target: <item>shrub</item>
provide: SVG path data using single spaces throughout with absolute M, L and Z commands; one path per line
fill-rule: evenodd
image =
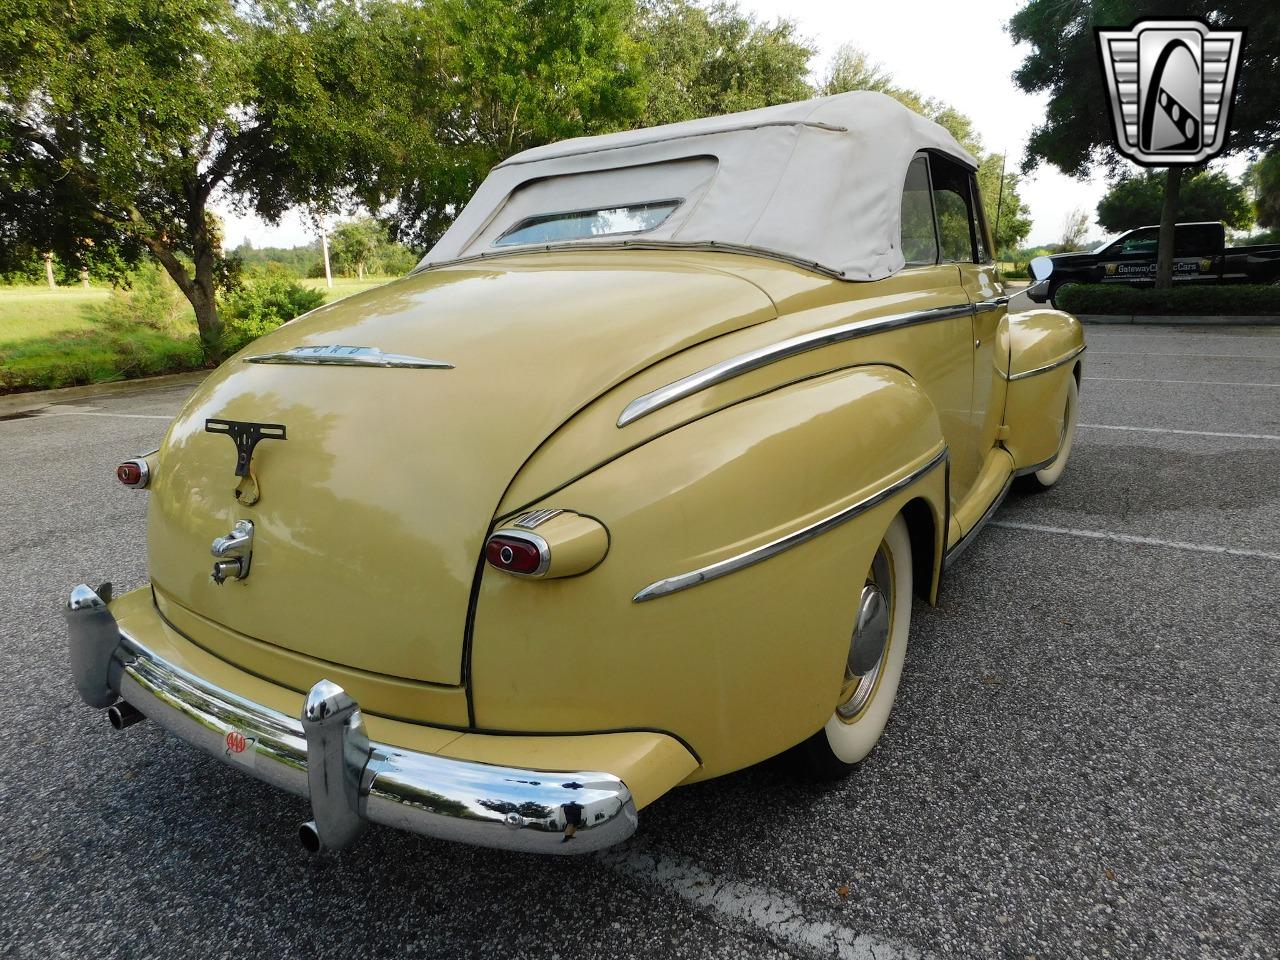
M 194 315 L 189 303 L 169 276 L 158 266 L 141 267 L 130 277 L 128 286 L 114 289 L 106 302 L 87 308 L 87 317 L 103 327 L 116 332 L 132 331 L 142 326 L 173 335 L 184 337 L 194 332 Z
M 285 271 L 268 269 L 249 276 L 242 285 L 225 299 L 220 310 L 224 326 L 223 335 L 223 354 L 229 355 L 288 321 L 321 305 L 325 300 L 325 293 L 301 285 Z
M 1280 315 L 1280 286 L 1250 285 L 1182 285 L 1166 290 L 1102 284 L 1072 284 L 1061 291 L 1056 298 L 1060 307 L 1070 313 L 1094 315 L 1189 316 L 1265 316 Z
M 5 349 L 0 356 L 0 393 L 123 380 L 141 376 L 201 369 L 205 364 L 202 346 L 195 333 L 179 338 L 141 324 L 132 330 L 99 329 L 69 332 L 44 339 L 30 340 Z

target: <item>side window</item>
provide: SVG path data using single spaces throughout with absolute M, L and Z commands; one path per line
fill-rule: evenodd
M 971 195 L 974 199 L 973 205 L 975 216 L 974 228 L 977 250 L 977 262 L 986 263 L 993 261 L 992 237 L 987 220 L 981 193 L 974 174 L 970 172 L 969 177 Z
M 971 177 L 968 170 L 942 156 L 931 155 L 930 166 L 942 259 L 948 262 L 977 262 L 976 239 L 973 223 L 973 205 L 970 187 Z
M 1120 245 L 1120 254 L 1137 255 L 1141 254 L 1154 256 L 1157 252 L 1158 242 L 1158 228 L 1153 227 L 1137 230 L 1124 238 Z
M 905 260 L 911 265 L 933 264 L 938 262 L 938 245 L 935 230 L 929 180 L 928 161 L 924 156 L 917 156 L 909 166 L 904 186 L 901 214 L 901 247 Z
M 1218 252 L 1219 229 L 1215 225 L 1176 226 L 1175 235 L 1175 257 L 1210 257 Z

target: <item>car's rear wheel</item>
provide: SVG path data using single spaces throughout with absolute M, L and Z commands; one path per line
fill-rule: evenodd
M 884 535 L 863 581 L 857 584 L 859 600 L 846 660 L 840 694 L 835 710 L 823 728 L 797 747 L 796 755 L 803 770 L 813 777 L 832 779 L 847 775 L 872 751 L 881 736 L 894 703 L 906 653 L 912 602 L 912 562 L 910 537 L 904 517 L 897 516 Z
M 1062 309 L 1062 305 L 1059 298 L 1063 291 L 1080 284 L 1073 281 L 1064 281 L 1050 287 L 1048 294 L 1048 298 L 1052 306 L 1056 309 Z
M 1053 487 L 1064 473 L 1076 434 L 1078 413 L 1078 386 L 1074 374 L 1069 380 L 1064 419 L 1056 457 L 1049 465 L 1027 476 L 1026 483 L 1033 490 L 1037 489 L 1044 490 Z

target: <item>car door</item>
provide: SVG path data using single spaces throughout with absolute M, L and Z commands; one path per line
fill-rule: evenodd
M 1007 311 L 1008 298 L 996 274 L 989 237 L 973 172 L 953 160 L 936 154 L 930 156 L 930 169 L 942 261 L 955 264 L 959 271 L 961 283 L 975 311 L 971 318 L 972 374 L 967 440 L 969 455 L 978 468 L 970 504 L 960 503 L 957 508 L 962 527 L 975 520 L 1008 477 L 1007 463 L 1001 460 L 1000 433 L 1004 414 L 1008 352 L 999 348 L 997 333 Z
M 971 439 L 972 380 L 971 319 L 966 313 L 959 312 L 916 329 L 910 341 L 915 356 L 900 359 L 922 385 L 935 406 L 950 451 L 949 486 L 952 516 L 975 484 L 982 463 Z M 908 284 L 919 291 L 920 303 L 925 308 L 964 306 L 968 300 L 958 266 L 942 258 L 930 171 L 931 155 L 921 152 L 913 158 L 905 179 L 900 218 L 900 242 L 906 266 L 894 284 Z
M 1174 281 L 1181 283 L 1215 283 L 1222 268 L 1223 228 L 1217 223 L 1178 224 L 1175 229 L 1175 244 Z
M 1102 255 L 1102 271 L 1101 282 L 1106 283 L 1141 284 L 1154 281 L 1158 248 L 1158 227 L 1147 227 L 1132 231 L 1113 243 Z

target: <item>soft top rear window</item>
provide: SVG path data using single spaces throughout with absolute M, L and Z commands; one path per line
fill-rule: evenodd
M 683 202 L 678 198 L 590 209 L 536 215 L 525 218 L 506 231 L 493 242 L 493 246 L 498 247 L 522 244 L 564 242 L 615 235 L 643 233 L 654 229 L 663 223 Z

